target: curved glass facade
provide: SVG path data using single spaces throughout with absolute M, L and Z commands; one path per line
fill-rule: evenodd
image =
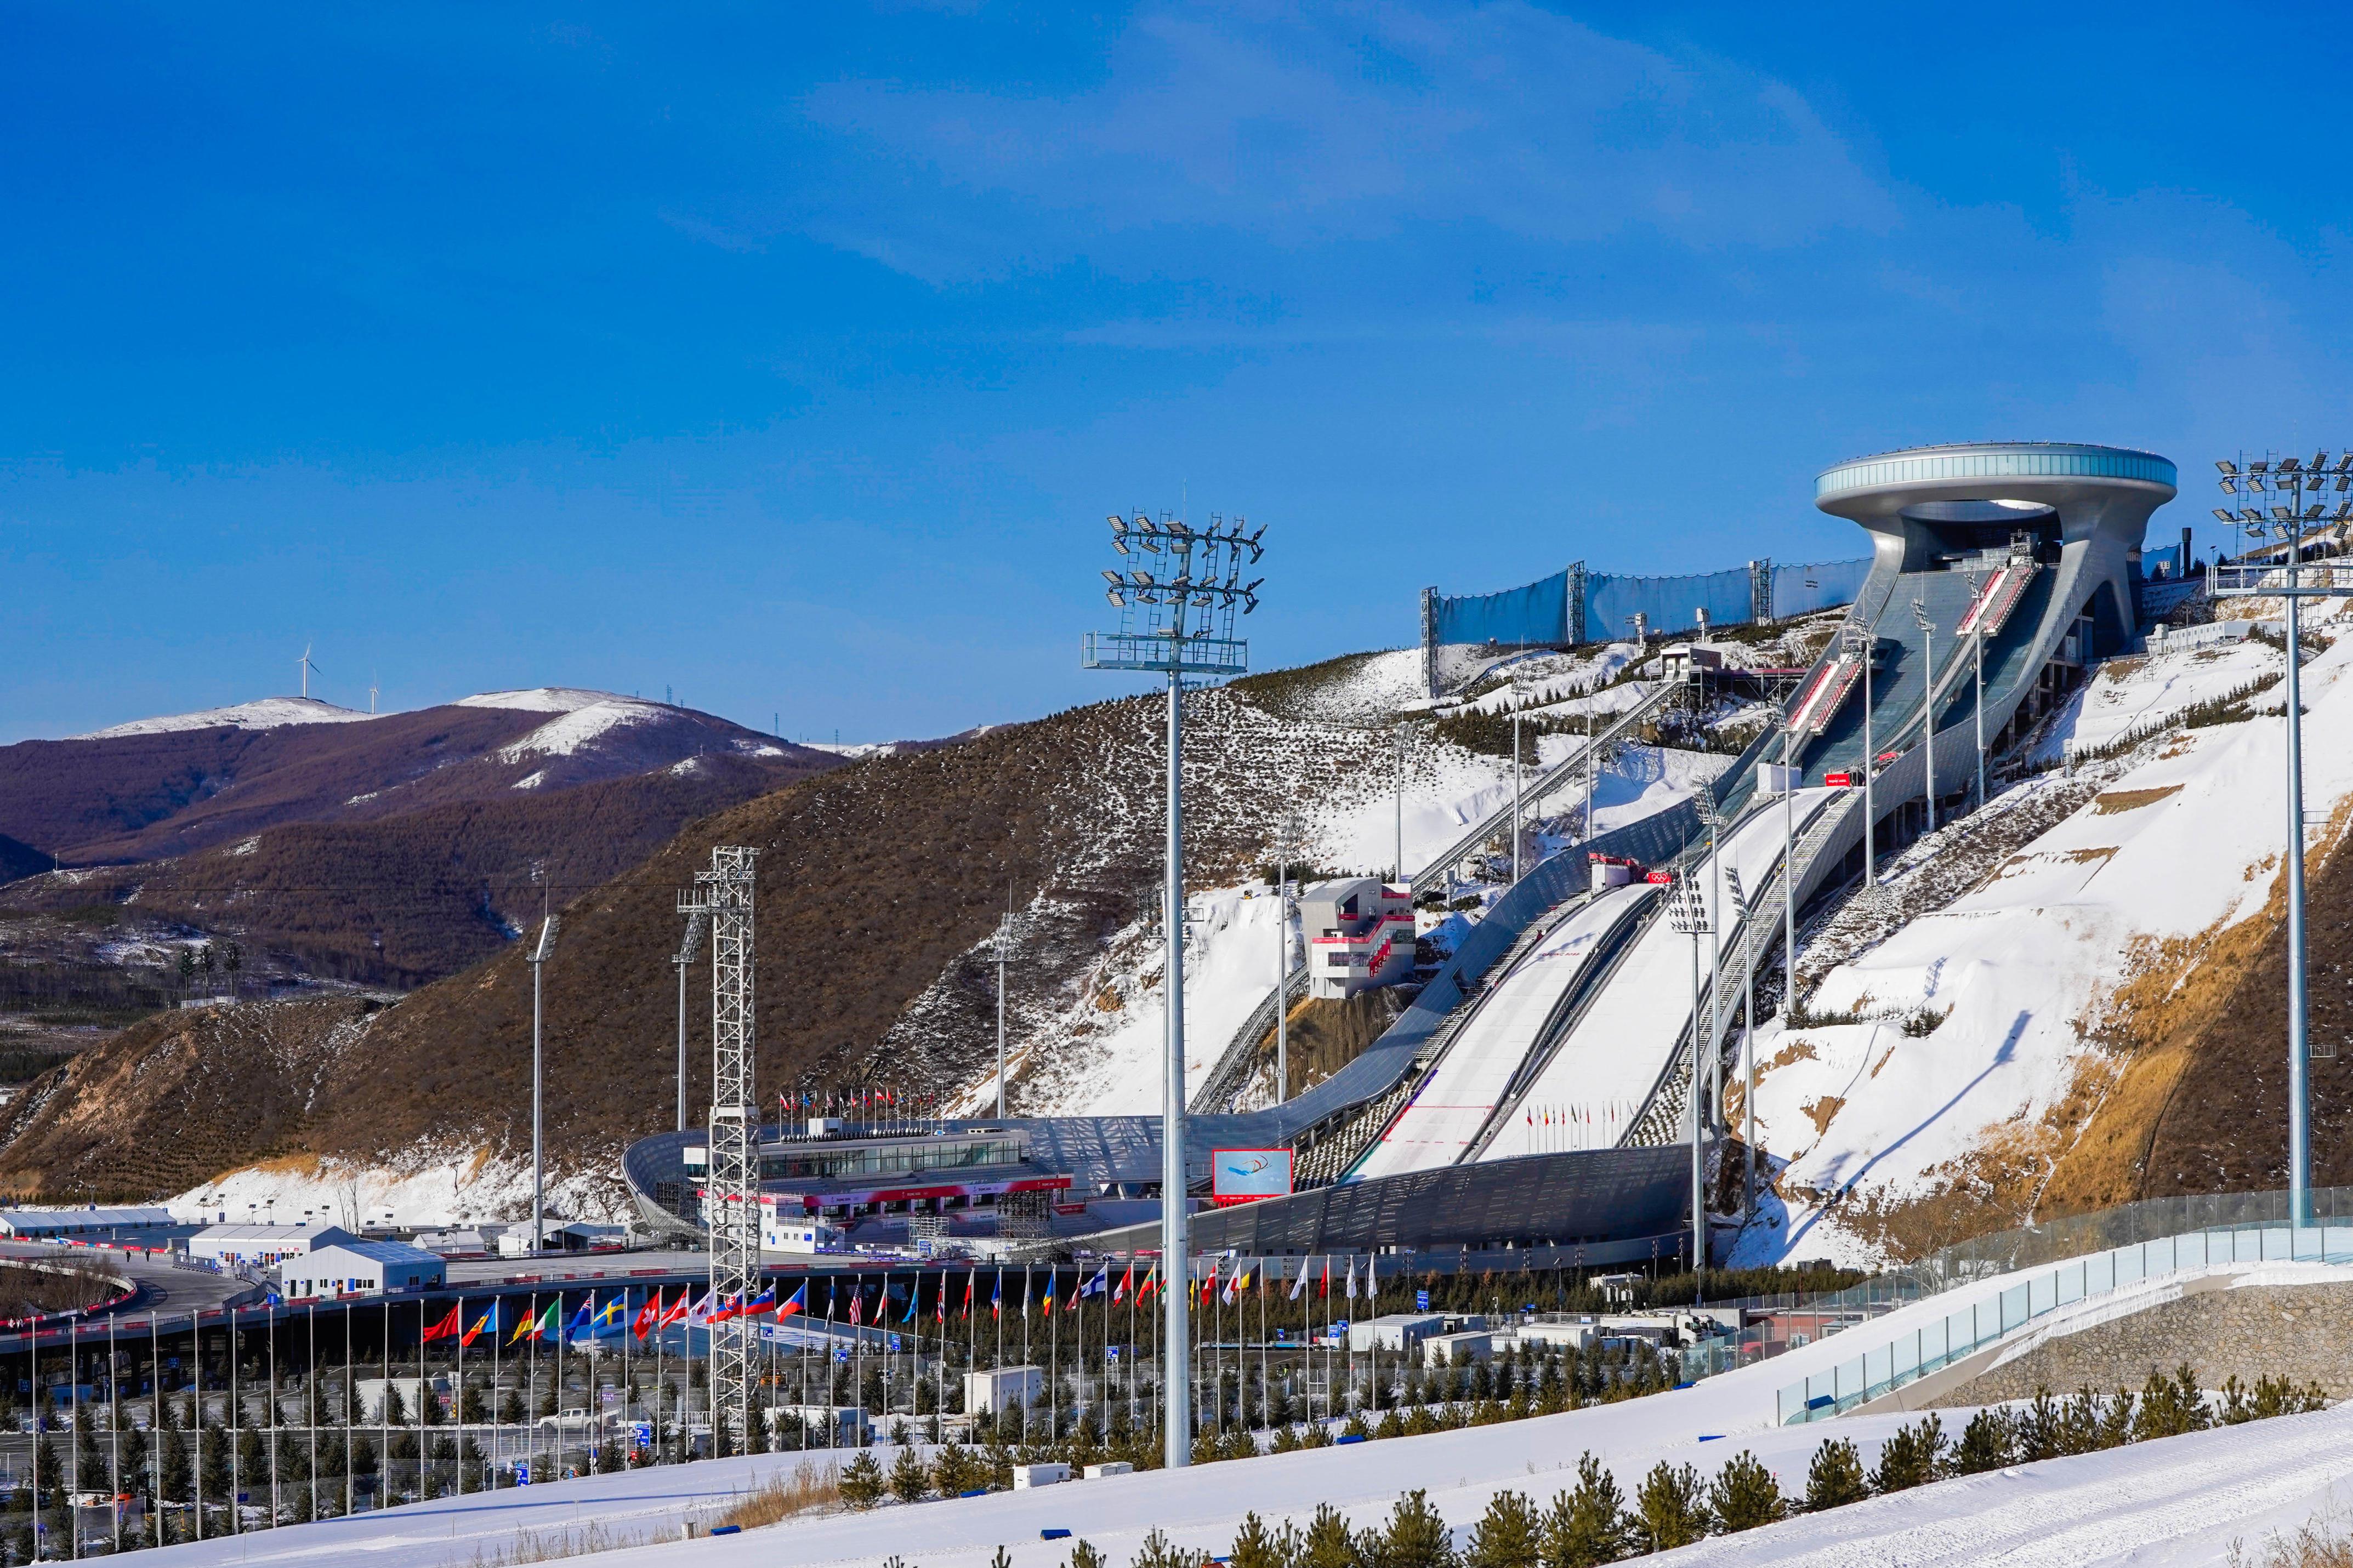
M 2128 479 L 2179 488 L 2175 464 L 2152 453 L 2091 446 L 2006 444 L 1970 447 L 1923 448 L 1856 459 L 1825 470 L 1817 478 L 1817 498 L 1842 491 L 1880 488 L 1905 483 L 1971 479 L 2067 478 Z

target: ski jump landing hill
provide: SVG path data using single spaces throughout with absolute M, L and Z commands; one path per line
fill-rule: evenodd
M 1204 1185 L 1214 1149 L 1291 1147 L 1307 1190 L 1201 1221 L 1228 1243 L 1257 1251 L 1577 1245 L 1595 1262 L 1662 1255 L 1683 1246 L 1677 1158 L 1695 1063 L 1720 1087 L 1725 1031 L 1746 966 L 1763 970 L 1783 939 L 1782 910 L 1852 877 L 1862 853 L 1864 791 L 1828 785 L 1828 775 L 1861 776 L 1868 750 L 1880 760 L 1869 798 L 1882 835 L 1918 819 L 1933 769 L 1938 816 L 1974 806 L 1979 736 L 1996 752 L 2043 714 L 2093 660 L 2126 649 L 2136 634 L 2141 544 L 2148 518 L 2177 491 L 2174 464 L 2150 453 L 2082 444 L 1981 443 L 1917 448 L 1842 462 L 1818 476 L 1817 506 L 1865 528 L 1873 548 L 1842 627 L 1760 740 L 1708 788 L 1706 814 L 1689 802 L 1538 863 L 1502 897 L 1388 1034 L 1329 1079 L 1270 1110 L 1189 1119 L 1187 1173 Z M 1021 1120 L 1034 1168 L 1071 1177 L 1071 1197 L 1139 1197 L 1158 1184 L 1160 1129 L 1156 1117 Z M 1667 925 L 1655 888 L 1589 889 L 1588 859 L 1605 854 L 1676 868 L 1712 902 L 1717 937 L 1702 954 Z M 623 1170 L 642 1214 L 660 1230 L 698 1231 L 691 1207 L 658 1196 L 691 1192 L 688 1132 L 645 1139 L 627 1152 Z M 1744 923 L 1718 878 L 1735 870 L 1757 918 Z M 1113 1245 L 1155 1246 L 1143 1226 L 1103 1235 Z M 1827 593 L 1828 568 L 1813 567 L 1797 587 Z
M 1671 931 L 1654 889 L 1624 887 L 1571 899 L 1544 912 L 1501 974 L 1467 1005 L 1466 1015 L 1344 1179 L 1369 1183 L 1438 1167 L 1512 1160 L 1556 1148 L 1621 1149 L 1669 1142 L 1683 1135 L 1697 1019 L 1703 1066 L 1720 1086 L 1724 1036 L 1747 967 L 1764 969 L 1782 942 L 1784 897 L 1798 906 L 1860 869 L 1865 792 L 1825 781 L 1862 778 L 1867 749 L 1879 760 L 1869 795 L 1883 853 L 1894 830 L 1920 820 L 1932 775 L 1938 819 L 1974 805 L 1979 748 L 1997 752 L 2050 709 L 2093 660 L 2127 649 L 2136 633 L 2141 546 L 2148 517 L 2176 492 L 2175 465 L 2155 454 L 2091 446 L 1995 442 L 1926 447 L 1842 462 L 1817 478 L 1817 505 L 1868 530 L 1873 550 L 1844 627 L 1799 684 L 1781 718 L 1710 790 L 1719 826 L 1684 845 L 1675 868 L 1698 883 L 1718 936 L 1695 956 L 1692 939 Z M 1757 917 L 1745 923 L 1720 875 L 1733 870 Z

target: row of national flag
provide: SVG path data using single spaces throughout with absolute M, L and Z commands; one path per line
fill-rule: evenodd
M 611 1295 L 599 1306 L 595 1291 L 580 1303 L 568 1321 L 563 1319 L 561 1297 L 551 1300 L 543 1309 L 521 1312 L 509 1329 L 502 1318 L 512 1303 L 496 1300 L 469 1322 L 461 1301 L 423 1330 L 425 1343 L 451 1339 L 469 1348 L 478 1338 L 508 1330 L 504 1342 L 572 1341 L 618 1331 L 625 1325 L 638 1342 L 676 1324 L 697 1328 L 737 1319 L 773 1316 L 780 1321 L 807 1311 L 806 1281 L 780 1303 L 774 1284 L 755 1296 L 693 1299 L 693 1287 L 681 1286 L 675 1300 L 665 1301 L 661 1289 L 651 1289 L 632 1320 L 628 1318 L 627 1293 Z M 1105 1262 L 1071 1294 L 1065 1310 L 1075 1311 L 1085 1300 L 1106 1297 L 1111 1304 L 1124 1304 L 1132 1294 L 1139 1304 L 1164 1286 L 1155 1262 L 1139 1281 L 1134 1260 L 1115 1283 Z M 1256 1279 L 1264 1287 L 1261 1264 L 1237 1259 L 1229 1272 L 1213 1257 L 1200 1272 L 1198 1305 L 1236 1305 Z M 887 1300 L 877 1300 L 867 1318 L 862 1283 L 850 1286 L 847 1322 L 884 1321 Z M 1356 1259 L 1350 1258 L 1341 1292 L 1348 1300 L 1359 1295 Z M 1299 1300 L 1317 1277 L 1303 1268 L 1287 1293 L 1287 1300 Z M 992 1318 L 1003 1315 L 1004 1276 L 999 1268 L 989 1303 Z M 1332 1258 L 1324 1258 L 1318 1296 L 1327 1299 L 1334 1294 Z M 1049 1269 L 1044 1282 L 1042 1307 L 1052 1311 L 1059 1287 L 1055 1273 Z M 968 1273 L 962 1308 L 966 1318 L 974 1312 L 977 1270 Z M 944 1322 L 949 1292 L 944 1288 L 934 1295 L 934 1316 Z M 1375 1286 L 1372 1260 L 1367 1258 L 1364 1290 L 1370 1295 Z M 917 1317 L 917 1300 L 910 1291 L 903 1322 Z M 1021 1310 L 1029 1310 L 1031 1300 L 1025 1272 Z
M 665 1302 L 661 1289 L 651 1290 L 628 1328 L 639 1342 L 659 1330 L 681 1323 L 699 1328 L 734 1319 L 773 1315 L 782 1320 L 806 1310 L 806 1283 L 780 1304 L 773 1285 L 748 1300 L 730 1296 L 715 1303 L 708 1291 L 697 1301 L 691 1286 L 681 1287 L 675 1300 Z M 594 1291 L 564 1321 L 561 1298 L 552 1299 L 543 1310 L 520 1313 L 504 1342 L 564 1340 L 574 1341 L 622 1328 L 627 1312 L 626 1294 L 611 1295 L 599 1306 Z M 425 1326 L 422 1337 L 427 1343 L 452 1338 L 467 1348 L 486 1332 L 495 1340 L 511 1302 L 496 1301 L 468 1322 L 462 1303 L 454 1304 L 444 1317 Z

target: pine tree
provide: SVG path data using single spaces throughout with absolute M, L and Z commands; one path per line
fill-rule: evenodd
M 1967 1424 L 1954 1449 L 1948 1467 L 1955 1475 L 1982 1474 L 2000 1468 L 2010 1463 L 2012 1446 L 2010 1424 L 2002 1412 L 1992 1408 L 1978 1411 Z
M 1872 1489 L 1882 1495 L 1924 1486 L 1936 1478 L 1945 1444 L 1940 1417 L 1932 1415 L 1918 1423 L 1903 1426 L 1884 1442 L 1871 1477 Z
M 839 1483 L 839 1495 L 848 1506 L 860 1510 L 871 1510 L 880 1502 L 885 1491 L 885 1479 L 882 1470 L 871 1450 L 860 1451 L 851 1463 L 842 1470 Z
M 1382 1568 L 1454 1568 L 1459 1561 L 1451 1544 L 1451 1533 L 1442 1518 L 1428 1502 L 1426 1490 L 1417 1488 L 1401 1497 L 1395 1505 L 1381 1554 Z
M 1483 1516 L 1472 1529 L 1463 1556 L 1466 1568 L 1538 1568 L 1542 1547 L 1542 1525 L 1537 1511 L 1528 1498 L 1507 1489 L 1495 1494 Z
M 2058 1457 L 2063 1451 L 2063 1413 L 2047 1386 L 2038 1385 L 2031 1401 L 2018 1414 L 2013 1422 L 2013 1450 L 2020 1462 L 2033 1462 Z
M 1833 1439 L 1819 1446 L 1810 1465 L 1804 1505 L 1805 1512 L 1819 1512 L 1862 1500 L 1869 1495 L 1869 1489 L 1855 1445 L 1849 1439 Z
M 1720 1469 L 1709 1490 L 1708 1510 L 1719 1532 L 1729 1534 L 1774 1522 L 1786 1516 L 1788 1507 L 1773 1474 L 1748 1451 L 1744 1451 Z
M 890 1471 L 889 1483 L 892 1493 L 903 1502 L 916 1502 L 929 1494 L 932 1482 L 930 1471 L 913 1446 L 900 1447 Z
M 1662 1460 L 1654 1467 L 1636 1491 L 1633 1509 L 1635 1529 L 1648 1552 L 1658 1552 L 1692 1543 L 1707 1534 L 1709 1521 L 1696 1468 L 1688 1464 L 1675 1468 Z
M 1625 1552 L 1630 1532 L 1621 1494 L 1612 1477 L 1588 1451 L 1578 1460 L 1578 1483 L 1574 1492 L 1557 1493 L 1545 1518 L 1543 1568 L 1588 1568 L 1619 1560 Z
M 2130 1392 L 2120 1387 L 2103 1405 L 2096 1443 L 2097 1447 L 2104 1450 L 2120 1447 L 2131 1441 L 2136 1409 L 2134 1397 Z
M 1229 1559 L 1229 1568 L 1295 1568 L 1303 1549 L 1298 1527 L 1287 1521 L 1279 1531 L 1270 1531 L 1255 1511 L 1247 1513 L 1232 1544 Z M 1077 1568 L 1077 1557 L 1074 1552 L 1071 1568 Z
M 1305 1535 L 1304 1549 L 1300 1559 L 1300 1568 L 1357 1568 L 1354 1539 L 1344 1518 L 1328 1502 L 1318 1505 Z

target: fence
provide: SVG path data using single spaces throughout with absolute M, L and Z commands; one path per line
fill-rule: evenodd
M 1781 564 L 1759 559 L 1738 568 L 1692 575 L 1637 576 L 1588 572 L 1582 562 L 1536 582 L 1487 595 L 1446 595 L 1430 587 L 1422 595 L 1422 642 L 1430 694 L 1441 696 L 1436 649 L 1444 646 L 1558 647 L 1623 637 L 1637 616 L 1651 630 L 1672 630 L 1695 626 L 1702 612 L 1715 626 L 1744 624 L 1808 614 L 1853 602 L 1869 573 L 1870 557 L 1852 561 Z

